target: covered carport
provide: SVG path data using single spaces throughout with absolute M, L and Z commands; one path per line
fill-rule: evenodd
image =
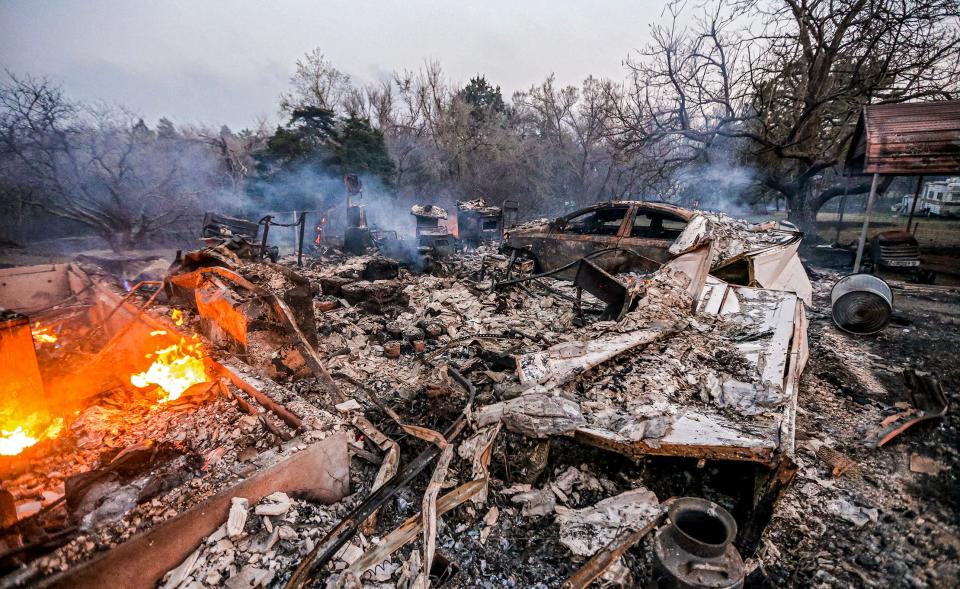
M 909 233 L 923 181 L 925 176 L 960 174 L 960 100 L 930 102 L 868 105 L 863 110 L 857 124 L 848 153 L 845 168 L 849 175 L 873 175 L 872 182 L 857 248 L 853 271 L 859 273 L 871 217 L 883 177 L 904 176 L 916 177 L 917 181 L 906 227 Z

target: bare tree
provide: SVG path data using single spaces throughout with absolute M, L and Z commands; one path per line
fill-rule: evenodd
M 266 128 L 265 124 L 260 124 L 252 130 L 246 129 L 236 134 L 225 125 L 217 132 L 210 129 L 198 129 L 195 134 L 196 138 L 205 142 L 213 148 L 218 156 L 218 166 L 224 188 L 230 192 L 238 194 L 244 191 L 246 181 L 252 172 L 255 164 L 254 154 L 265 146 L 269 133 Z
M 353 89 L 349 75 L 337 69 L 318 47 L 297 60 L 295 72 L 290 81 L 293 90 L 281 95 L 281 109 L 289 113 L 295 109 L 308 106 L 322 108 L 343 114 L 343 108 Z
M 577 205 L 583 205 L 617 195 L 625 195 L 636 189 L 636 185 L 623 171 L 632 165 L 620 146 L 609 138 L 608 123 L 610 108 L 607 103 L 615 93 L 610 82 L 588 77 L 579 88 L 573 86 L 557 87 L 552 74 L 540 85 L 531 87 L 528 91 L 515 93 L 512 102 L 521 132 L 537 138 L 547 151 L 544 159 L 552 166 L 551 173 L 554 195 Z
M 66 101 L 61 90 L 44 79 L 8 75 L 0 85 L 0 154 L 7 190 L 24 203 L 45 213 L 85 224 L 118 251 L 135 247 L 148 238 L 176 228 L 195 207 L 200 192 L 209 185 L 209 150 L 203 143 L 159 137 L 128 113 L 109 109 L 88 109 Z
M 689 28 L 680 26 L 680 5 L 672 4 L 670 22 L 652 27 L 653 44 L 628 62 L 630 77 L 621 100 L 612 104 L 612 137 L 627 149 L 656 158 L 655 175 L 662 180 L 695 163 L 712 162 L 750 167 L 759 188 L 784 197 L 790 208 L 790 218 L 810 230 L 820 206 L 846 190 L 851 194 L 867 191 L 869 186 L 861 181 L 845 187 L 837 174 L 827 175 L 835 181 L 815 186 L 812 182 L 841 162 L 863 104 L 951 97 L 960 88 L 960 35 L 957 0 L 720 0 Z M 740 24 L 749 21 L 760 23 L 751 29 Z

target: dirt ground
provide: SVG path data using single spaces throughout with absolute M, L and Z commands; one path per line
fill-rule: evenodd
M 797 478 L 781 502 L 766 535 L 750 585 L 766 587 L 955 587 L 960 576 L 960 530 L 958 514 L 958 390 L 960 371 L 955 352 L 960 344 L 960 289 L 931 289 L 922 293 L 895 289 L 896 321 L 876 336 L 851 336 L 835 328 L 826 312 L 829 308 L 829 289 L 840 274 L 813 266 L 818 276 L 809 330 L 811 356 L 801 386 L 797 424 Z M 869 448 L 864 442 L 866 432 L 898 409 L 893 404 L 906 399 L 902 371 L 905 367 L 937 375 L 952 406 L 945 419 L 919 424 L 880 449 Z M 827 464 L 814 453 L 814 448 L 828 446 L 857 461 L 856 471 L 833 477 Z M 911 472 L 911 456 L 932 458 L 941 472 L 934 474 Z M 867 521 L 857 526 L 840 513 L 856 507 Z

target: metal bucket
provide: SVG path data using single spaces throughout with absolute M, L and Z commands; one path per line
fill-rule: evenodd
M 889 285 L 881 279 L 869 274 L 861 273 L 846 276 L 840 279 L 831 290 L 831 309 L 833 321 L 841 329 L 852 334 L 867 335 L 879 332 L 889 323 L 893 310 L 893 296 Z

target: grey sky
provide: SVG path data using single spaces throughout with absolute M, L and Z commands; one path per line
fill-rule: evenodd
M 460 82 L 479 72 L 502 87 L 506 96 L 555 72 L 562 83 L 577 83 L 588 75 L 622 78 L 622 60 L 648 39 L 648 25 L 660 16 L 664 0 L 613 0 L 597 3 L 580 0 L 492 0 L 470 3 L 418 0 L 388 2 L 283 0 L 273 2 L 241 0 L 166 1 L 118 0 L 75 1 L 0 0 L 0 65 L 19 73 L 43 74 L 63 83 L 69 94 L 79 99 L 118 102 L 142 114 L 151 124 L 164 115 L 179 123 L 229 124 L 236 129 L 252 123 L 260 115 L 276 121 L 277 95 L 285 89 L 297 57 L 318 46 L 339 68 L 364 82 L 398 69 L 416 69 L 427 59 L 439 60 L 451 78 Z

